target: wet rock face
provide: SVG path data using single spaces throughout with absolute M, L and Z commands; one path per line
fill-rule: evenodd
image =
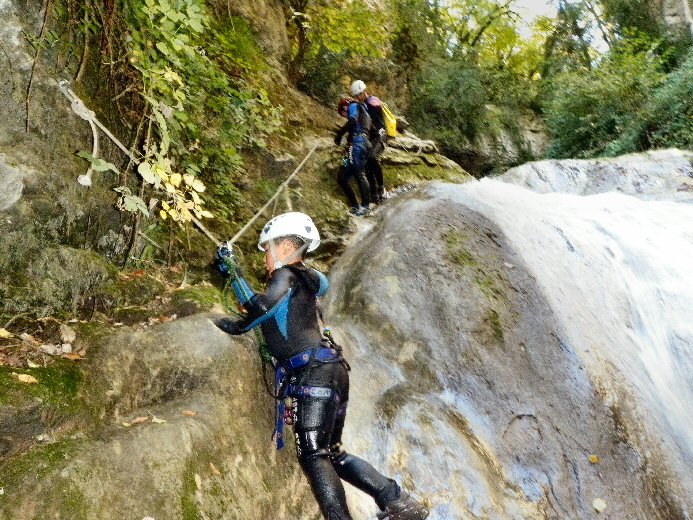
M 6 210 L 12 207 L 21 197 L 24 187 L 24 180 L 32 176 L 32 172 L 21 166 L 14 166 L 6 162 L 6 156 L 0 153 L 0 211 Z
M 527 163 L 507 171 L 501 178 L 507 182 L 520 185 L 538 193 L 569 193 L 579 195 L 587 195 L 610 192 L 617 192 L 635 196 L 647 200 L 688 200 L 693 189 L 693 152 L 671 149 L 628 155 L 612 158 L 585 160 L 548 160 Z
M 612 518 L 687 518 L 689 505 L 675 481 L 648 467 L 639 447 L 632 444 L 635 425 L 626 423 L 629 394 L 622 392 L 619 405 L 606 398 L 607 388 L 627 388 L 615 370 L 610 381 L 596 378 L 564 332 L 536 279 L 498 227 L 473 210 L 424 190 L 386 209 L 372 231 L 366 231 L 336 264 L 331 275 L 333 290 L 327 306 L 327 318 L 342 341 L 352 366 L 352 390 L 345 437 L 345 448 L 364 456 L 428 501 L 432 509 L 431 519 L 492 518 L 596 518 L 595 500 L 603 500 Z M 359 493 L 350 494 L 355 513 L 373 514 L 373 505 Z M 464 186 L 447 186 L 449 190 L 464 190 Z
M 25 520 L 50 517 L 76 520 L 138 518 L 219 518 L 245 520 L 251 518 L 286 518 L 305 520 L 317 518 L 318 508 L 296 461 L 291 440 L 283 451 L 277 454 L 271 441 L 273 406 L 261 380 L 256 348 L 250 337 L 233 339 L 215 327 L 207 316 L 199 315 L 138 331 L 125 328 L 89 351 L 89 362 L 84 368 L 85 385 L 81 395 L 97 423 L 92 430 L 65 436 L 53 431 L 52 440 L 35 446 L 26 456 L 0 465 L 0 519 Z M 15 430 L 23 426 L 0 406 L 0 429 L 12 420 Z M 23 414 L 30 420 L 31 408 Z
M 40 181 L 58 175 L 64 171 L 73 171 L 80 168 L 79 163 L 74 154 L 79 147 L 88 148 L 91 144 L 91 133 L 87 124 L 72 113 L 69 103 L 60 93 L 57 87 L 57 80 L 63 79 L 56 70 L 57 49 L 43 47 L 38 55 L 28 42 L 29 38 L 38 38 L 45 20 L 47 29 L 53 28 L 54 14 L 52 10 L 45 18 L 44 3 L 21 0 L 0 0 L 0 107 L 0 169 L 4 177 L 0 186 L 0 212 L 20 200 L 23 185 L 40 185 Z
M 284 63 L 290 51 L 290 45 L 286 28 L 285 7 L 282 2 L 275 0 L 243 0 L 230 2 L 216 0 L 212 2 L 219 14 L 228 14 L 244 17 L 250 23 L 258 37 L 260 44 L 268 55 L 279 63 Z
M 33 32 L 38 21 L 39 7 L 33 9 L 24 3 L 16 0 L 0 0 L 0 40 L 2 44 L 2 52 L 0 52 L 0 97 L 3 101 L 0 105 L 0 132 L 0 146 L 12 144 L 16 139 L 11 130 L 18 130 L 21 125 L 21 115 L 14 105 L 19 103 L 26 91 L 26 83 L 33 59 L 30 48 L 23 35 L 24 31 Z

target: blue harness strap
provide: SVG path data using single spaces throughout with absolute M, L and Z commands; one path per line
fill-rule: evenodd
M 328 399 L 332 398 L 339 399 L 337 393 L 330 388 L 314 386 L 286 384 L 287 378 L 292 370 L 301 368 L 309 364 L 312 359 L 322 362 L 338 361 L 342 356 L 335 348 L 319 347 L 320 348 L 309 349 L 298 353 L 277 365 L 275 373 L 275 393 L 277 397 L 275 401 L 275 429 L 274 433 L 278 451 L 284 447 L 284 430 L 286 406 L 285 397 L 311 397 Z

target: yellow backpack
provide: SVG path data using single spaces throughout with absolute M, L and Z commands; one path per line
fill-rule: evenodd
M 387 135 L 390 137 L 395 137 L 398 135 L 397 128 L 397 120 L 395 116 L 386 104 L 382 102 L 382 107 Z

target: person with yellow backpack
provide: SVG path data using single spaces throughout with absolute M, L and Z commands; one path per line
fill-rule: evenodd
M 380 158 L 385 149 L 389 137 L 396 137 L 396 120 L 383 102 L 375 96 L 368 94 L 365 83 L 361 80 L 355 80 L 351 86 L 351 95 L 359 102 L 364 104 L 372 122 L 369 138 L 371 145 L 371 152 L 366 160 L 365 171 L 370 187 L 371 201 L 377 204 L 381 203 L 385 197 L 384 178 Z

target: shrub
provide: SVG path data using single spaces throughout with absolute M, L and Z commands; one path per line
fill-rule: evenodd
M 423 68 L 416 81 L 417 87 L 413 92 L 409 114 L 417 130 L 439 141 L 445 148 L 453 149 L 468 139 L 472 139 L 482 123 L 487 97 L 482 81 L 479 69 L 472 65 L 458 61 L 442 60 Z
M 641 149 L 644 145 L 632 131 L 645 121 L 647 103 L 653 92 L 666 78 L 662 72 L 662 58 L 653 52 L 653 45 L 646 46 L 642 38 L 624 41 L 614 49 L 593 69 L 567 72 L 559 75 L 553 80 L 548 101 L 545 105 L 546 122 L 553 141 L 548 155 L 555 158 L 578 157 L 588 157 L 604 154 L 615 155 Z
M 682 65 L 670 75 L 665 84 L 655 92 L 649 111 L 647 123 L 644 128 L 649 144 L 653 147 L 675 147 L 693 149 L 693 50 L 691 50 Z

